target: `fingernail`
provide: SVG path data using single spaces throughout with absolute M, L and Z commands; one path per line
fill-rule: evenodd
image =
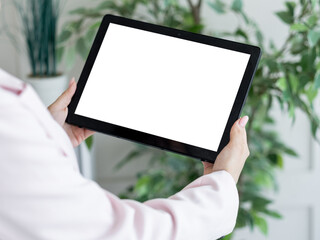
M 74 77 L 70 80 L 69 84 L 69 88 L 75 81 L 75 78 Z
M 245 127 L 249 119 L 249 117 L 247 116 L 245 116 L 241 118 L 239 122 L 239 124 L 241 127 Z

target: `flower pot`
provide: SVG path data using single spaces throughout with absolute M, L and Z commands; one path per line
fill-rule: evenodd
M 35 90 L 46 107 L 47 106 L 48 106 L 56 100 L 58 96 L 60 96 L 63 91 L 67 88 L 68 84 L 68 80 L 67 76 L 63 75 L 58 75 L 60 76 L 50 77 L 28 77 L 26 78 L 26 82 L 30 84 Z

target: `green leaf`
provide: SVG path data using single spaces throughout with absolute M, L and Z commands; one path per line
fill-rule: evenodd
M 288 24 L 293 24 L 294 20 L 293 16 L 289 13 L 285 11 L 279 11 L 281 12 L 277 12 L 276 15 L 284 22 Z
M 80 8 L 73 10 L 68 13 L 72 14 L 84 14 L 88 11 L 87 10 L 86 8 Z
M 62 47 L 58 47 L 56 50 L 56 54 L 57 60 L 59 62 L 61 62 L 64 52 L 64 47 L 60 46 Z
M 72 22 L 66 27 L 70 32 L 75 31 L 79 31 L 80 28 L 82 24 L 84 19 L 80 19 L 80 20 Z
M 310 27 L 316 26 L 314 25 L 316 24 L 318 20 L 318 16 L 316 15 L 312 15 L 308 18 L 307 23 Z
M 276 83 L 277 86 L 280 90 L 285 91 L 287 88 L 287 82 L 285 78 L 283 77 L 279 79 L 278 80 Z
M 318 140 L 318 143 L 320 143 L 319 139 L 317 139 L 317 134 L 320 124 L 319 119 L 313 119 L 311 122 L 311 129 L 313 137 L 317 140 Z
M 286 147 L 284 151 L 287 155 L 295 157 L 298 157 L 298 155 L 293 149 Z
M 283 169 L 284 165 L 284 161 L 282 156 L 279 154 L 277 156 L 277 166 L 281 169 Z
M 296 5 L 296 3 L 291 1 L 289 1 L 285 3 L 286 6 L 288 10 L 288 13 L 293 17 L 294 16 L 294 12 Z
M 257 211 L 261 211 L 265 209 L 266 209 L 267 205 L 268 205 L 273 202 L 272 201 L 266 198 L 262 197 L 256 197 L 252 198 L 252 208 L 256 210 Z
M 148 184 L 150 183 L 151 179 L 152 178 L 148 175 L 145 175 L 138 179 L 138 180 L 135 186 L 135 190 L 140 196 L 144 195 L 148 193 Z
M 290 73 L 289 76 L 289 81 L 293 92 L 297 92 L 299 84 L 299 80 L 297 76 L 294 74 Z
M 245 31 L 244 31 L 240 28 L 238 28 L 235 33 L 235 35 L 243 37 L 245 40 L 248 40 L 248 36 Z
M 300 35 L 296 34 L 296 35 L 292 40 L 291 45 L 291 49 L 290 49 L 292 54 L 297 55 L 304 51 L 306 47 L 305 42 L 305 41 Z
M 310 46 L 313 47 L 316 45 L 320 38 L 320 33 L 319 31 L 311 30 L 308 33 L 308 41 Z
M 79 38 L 76 43 L 76 49 L 77 51 L 83 59 L 86 59 L 88 54 L 88 46 L 87 48 L 86 43 L 84 39 L 83 38 Z
M 228 235 L 223 237 L 223 240 L 231 240 L 232 239 L 232 235 L 234 234 L 230 233 L 232 234 L 228 234 Z
M 97 9 L 83 8 L 79 8 L 74 10 L 73 10 L 69 12 L 70 14 L 75 15 L 79 15 L 83 17 L 86 16 L 86 17 L 95 18 L 102 17 L 103 15 L 104 14 L 99 11 L 104 9 Z
M 98 5 L 97 9 L 117 9 L 118 7 L 114 1 L 103 1 L 102 3 Z
M 309 30 L 309 28 L 304 24 L 300 23 L 296 23 L 296 24 L 291 25 L 290 29 L 293 31 L 301 32 L 305 32 Z
M 314 89 L 316 89 L 320 88 L 320 70 L 318 70 L 315 76 L 314 84 L 312 85 L 314 85 Z
M 222 14 L 226 12 L 225 7 L 226 7 L 225 4 L 226 3 L 224 3 L 220 0 L 216 0 L 213 2 L 208 2 L 208 5 L 217 12 L 217 13 Z
M 253 226 L 253 216 L 245 209 L 241 207 L 240 206 L 238 213 L 236 224 L 236 228 L 240 228 L 245 227 L 247 223 L 251 226 Z
M 76 49 L 74 45 L 72 46 L 67 48 L 66 53 L 66 65 L 67 69 L 71 69 L 71 68 L 73 65 L 75 61 L 76 55 Z
M 301 6 L 305 5 L 307 0 L 301 0 L 299 1 L 300 5 L 303 5 Z
M 268 227 L 267 223 L 265 219 L 259 216 L 255 215 L 254 218 L 254 222 L 263 234 L 266 235 L 268 234 Z
M 291 102 L 289 104 L 289 116 L 294 119 L 295 117 L 295 108 L 296 108 L 294 104 Z
M 101 21 L 97 21 L 99 22 L 96 22 L 89 27 L 90 30 L 95 30 L 96 32 L 99 27 L 101 23 Z
M 243 11 L 242 10 L 243 5 L 242 0 L 234 0 L 231 7 L 234 11 L 239 12 Z
M 306 89 L 306 94 L 310 104 L 311 103 L 312 103 L 316 97 L 318 93 L 318 90 L 316 89 L 314 83 L 312 86 L 311 84 L 307 90 Z
M 67 30 L 63 30 L 61 34 L 59 35 L 58 42 L 61 43 L 67 40 L 71 37 L 72 33 L 71 31 Z
M 256 183 L 261 186 L 264 186 L 268 188 L 271 188 L 273 184 L 273 183 L 272 179 L 273 180 L 270 176 L 271 175 L 268 175 L 263 172 L 259 172 L 259 174 L 256 174 L 255 179 L 254 178 L 255 183 Z
M 85 140 L 85 142 L 89 150 L 92 148 L 93 142 L 93 136 L 91 136 L 89 137 Z
M 256 35 L 255 33 L 258 42 L 260 46 L 261 45 L 263 44 L 263 36 L 261 31 L 256 31 Z
M 265 213 L 267 215 L 277 219 L 282 219 L 282 215 L 275 211 L 270 210 L 266 210 L 262 212 Z

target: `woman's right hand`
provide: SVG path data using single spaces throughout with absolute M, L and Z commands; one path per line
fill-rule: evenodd
M 224 147 L 224 148 L 217 157 L 214 163 L 203 162 L 204 166 L 204 174 L 208 174 L 217 171 L 225 170 L 225 171 L 229 172 L 234 179 L 237 184 L 237 182 L 246 160 L 249 155 L 249 151 L 247 143 L 247 139 L 245 127 L 248 121 L 248 116 L 244 116 L 236 121 L 233 126 L 230 133 L 230 140 L 227 146 Z

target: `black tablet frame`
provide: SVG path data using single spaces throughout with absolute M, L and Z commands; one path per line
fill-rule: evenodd
M 229 141 L 229 136 L 230 130 L 233 124 L 239 117 L 247 96 L 255 72 L 261 55 L 261 51 L 259 47 L 254 46 L 217 38 L 184 31 L 139 21 L 111 15 L 105 15 L 100 26 L 89 54 L 81 74 L 77 85 L 77 89 L 68 108 L 67 122 L 71 124 L 118 137 L 156 147 L 162 149 L 197 158 L 203 161 L 214 162 L 218 154 Z M 214 46 L 244 53 L 250 54 L 250 58 L 248 63 L 235 100 L 231 111 L 217 152 L 168 139 L 142 132 L 93 119 L 75 114 L 75 111 L 100 48 L 110 23 L 113 23 L 174 37 Z

